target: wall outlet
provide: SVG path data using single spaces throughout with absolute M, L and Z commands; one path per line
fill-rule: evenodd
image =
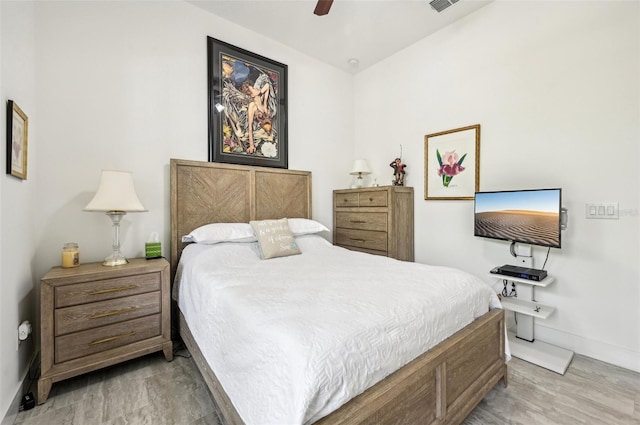
M 18 338 L 19 342 L 22 341 L 26 340 L 28 338 L 32 331 L 32 327 L 29 321 L 24 321 L 19 325 L 18 330 Z

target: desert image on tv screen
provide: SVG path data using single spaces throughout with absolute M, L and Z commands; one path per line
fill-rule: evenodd
M 551 190 L 508 192 L 480 193 L 476 195 L 475 218 L 475 235 L 538 245 L 560 247 L 559 210 L 559 190 Z

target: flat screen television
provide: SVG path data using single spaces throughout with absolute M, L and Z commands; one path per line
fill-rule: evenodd
M 476 192 L 474 200 L 474 235 L 481 237 L 554 248 L 561 248 L 561 211 L 562 203 L 561 188 L 548 189 L 521 190 L 486 192 Z

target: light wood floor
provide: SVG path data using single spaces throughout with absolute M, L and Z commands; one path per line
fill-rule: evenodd
M 55 384 L 46 403 L 18 415 L 16 424 L 67 425 L 203 425 L 208 424 L 221 425 L 215 406 L 192 359 L 178 356 L 170 363 L 159 353 Z M 540 425 L 586 424 L 593 425 L 640 424 L 640 374 L 582 356 L 576 356 L 566 374 L 562 376 L 515 358 L 509 362 L 509 387 L 505 388 L 500 382 L 485 398 L 465 421 L 464 425 L 502 425 L 507 424 Z M 188 355 L 185 350 L 177 354 Z

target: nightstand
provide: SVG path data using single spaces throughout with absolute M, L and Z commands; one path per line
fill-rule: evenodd
M 41 374 L 38 384 L 38 405 L 46 401 L 53 383 L 98 369 L 161 350 L 168 362 L 174 358 L 171 337 L 169 264 L 164 258 L 149 260 L 137 258 L 124 265 L 111 267 L 104 266 L 100 263 L 83 264 L 76 268 L 53 267 L 41 280 Z

